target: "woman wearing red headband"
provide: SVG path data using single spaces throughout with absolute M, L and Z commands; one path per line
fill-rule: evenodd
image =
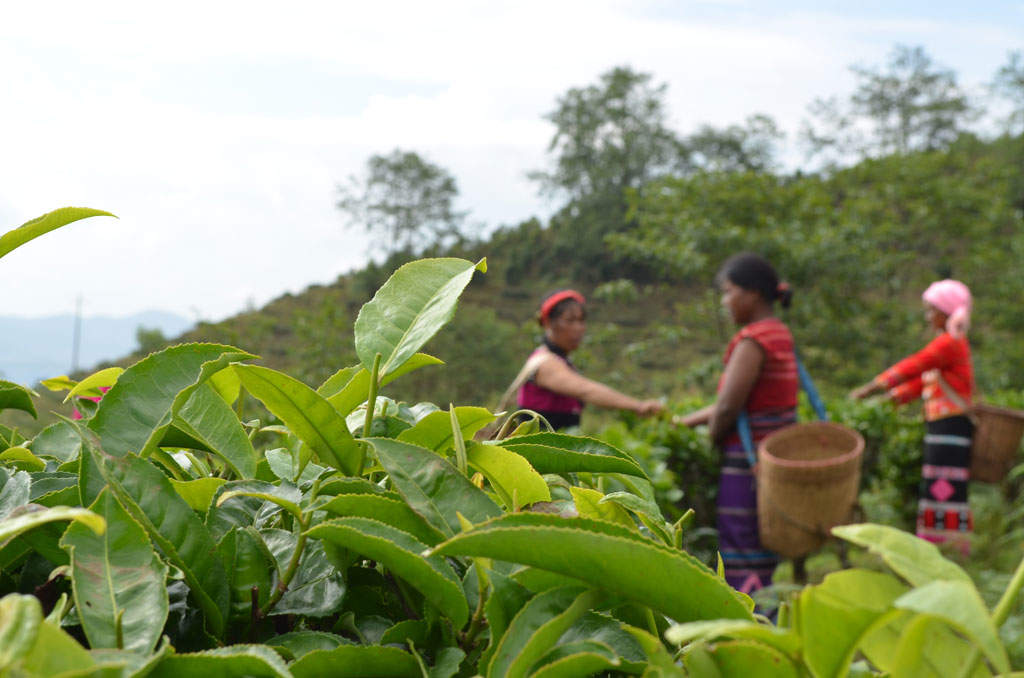
M 581 376 L 569 360 L 568 355 L 580 345 L 585 331 L 586 310 L 584 296 L 573 290 L 563 290 L 548 296 L 541 305 L 538 320 L 544 331 L 543 343 L 531 355 L 509 390 L 508 397 L 515 393 L 519 407 L 539 412 L 556 430 L 579 425 L 583 404 L 591 404 L 601 407 L 630 410 L 644 416 L 654 414 L 663 410 L 663 405 L 657 400 L 637 400 L 605 385 Z

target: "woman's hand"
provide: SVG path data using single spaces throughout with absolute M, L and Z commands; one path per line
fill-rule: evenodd
M 665 409 L 665 405 L 659 400 L 646 400 L 640 402 L 639 406 L 635 410 L 638 415 L 646 417 L 661 413 Z
M 876 382 L 870 382 L 851 391 L 849 395 L 851 399 L 863 399 L 882 392 L 884 388 Z
M 677 426 L 682 426 L 690 428 L 708 424 L 709 421 L 714 412 L 714 405 L 712 404 L 703 408 L 700 410 L 683 415 L 675 415 L 672 419 L 672 423 Z

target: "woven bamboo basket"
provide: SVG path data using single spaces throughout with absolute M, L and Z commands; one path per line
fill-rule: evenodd
M 1019 459 L 1018 455 L 1022 438 L 1024 434 L 1024 412 L 1016 410 L 979 403 L 974 405 L 971 411 L 975 426 L 971 453 L 970 476 L 971 480 L 994 483 L 1000 483 Z
M 763 545 L 787 558 L 796 558 L 807 555 L 821 547 L 828 537 L 831 528 L 847 521 L 857 500 L 864 441 L 859 432 L 831 422 L 810 422 L 791 425 L 773 433 L 763 440 L 758 448 L 757 499 L 760 538 Z

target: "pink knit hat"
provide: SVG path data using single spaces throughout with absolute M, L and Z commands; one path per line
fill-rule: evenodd
M 962 282 L 951 279 L 946 279 L 931 284 L 922 295 L 923 300 L 948 316 L 946 327 L 947 332 L 955 338 L 964 338 L 969 326 L 972 298 L 969 288 Z

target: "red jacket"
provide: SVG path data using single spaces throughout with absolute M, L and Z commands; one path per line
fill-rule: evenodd
M 974 380 L 969 346 L 965 338 L 955 339 L 944 331 L 920 351 L 900 361 L 876 377 L 875 382 L 888 389 L 893 400 L 900 403 L 906 403 L 923 396 L 925 403 L 925 419 L 931 421 L 963 413 L 963 409 L 953 401 L 939 384 L 938 379 L 939 373 L 945 381 L 966 403 L 970 404 L 974 391 Z

